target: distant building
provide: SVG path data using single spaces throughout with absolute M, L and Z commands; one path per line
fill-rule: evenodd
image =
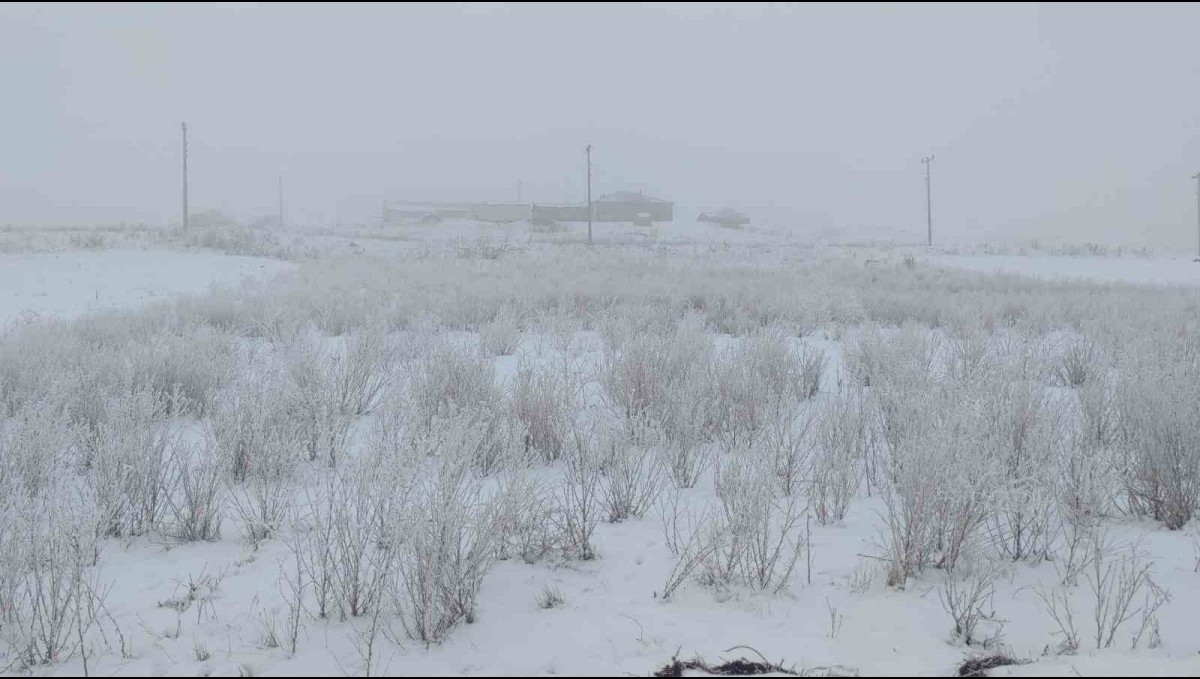
M 622 191 L 602 196 L 593 201 L 596 222 L 635 222 L 648 220 L 652 222 L 673 222 L 673 202 L 648 196 L 640 191 L 636 192 Z
M 538 224 L 545 224 L 561 222 L 587 222 L 587 205 L 555 205 L 533 204 L 531 208 L 531 222 Z
M 526 203 L 480 203 L 471 205 L 470 210 L 472 218 L 481 221 L 503 223 L 532 220 L 533 214 L 533 205 Z
M 528 221 L 539 224 L 565 222 L 588 222 L 588 206 L 584 204 L 477 203 L 397 202 L 384 203 L 384 222 L 416 221 L 431 214 L 443 219 L 459 218 L 501 223 Z M 670 201 L 651 197 L 639 192 L 618 192 L 593 199 L 593 221 L 598 222 L 628 222 L 642 225 L 673 221 L 674 204 Z

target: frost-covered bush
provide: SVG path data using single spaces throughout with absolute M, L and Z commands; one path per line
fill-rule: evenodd
M 813 425 L 816 419 L 813 411 L 798 402 L 790 402 L 775 409 L 769 414 L 761 433 L 754 442 L 748 445 L 770 462 L 775 474 L 775 483 L 773 489 L 778 488 L 787 497 L 800 490 L 802 485 L 811 481 L 809 463 L 814 445 L 813 435 Z
M 822 407 L 815 434 L 816 443 L 809 473 L 810 483 L 808 493 L 809 505 L 820 524 L 844 521 L 850 502 L 862 484 L 874 459 L 872 421 L 868 403 L 858 392 L 847 392 L 830 399 Z
M 600 382 L 606 403 L 619 416 L 630 423 L 662 422 L 678 391 L 689 385 L 693 374 L 705 367 L 711 352 L 711 341 L 704 331 L 702 320 L 692 317 L 682 320 L 670 334 L 644 334 L 626 338 L 620 346 L 606 345 L 601 367 Z
M 568 557 L 586 561 L 596 557 L 591 538 L 598 524 L 602 509 L 600 452 L 596 448 L 597 443 L 589 432 L 576 430 L 572 435 L 568 448 L 563 457 L 565 472 L 555 493 L 555 520 L 564 543 L 565 552 Z
M 167 513 L 165 524 L 168 535 L 182 542 L 214 541 L 220 538 L 223 519 L 224 482 L 225 474 L 224 461 L 220 459 L 212 446 L 194 446 L 181 443 L 174 447 L 170 461 L 168 486 L 172 491 L 166 495 Z
M 711 429 L 727 449 L 747 444 L 756 439 L 766 425 L 780 410 L 789 408 L 792 403 L 808 397 L 813 377 L 805 373 L 806 366 L 800 354 L 793 350 L 785 333 L 777 326 L 756 333 L 718 355 L 710 371 L 709 389 Z M 808 366 L 810 371 L 820 372 L 824 368 Z M 806 355 L 806 360 L 819 360 Z
M 243 373 L 212 395 L 209 416 L 203 421 L 205 434 L 209 444 L 223 462 L 233 482 L 247 480 L 253 470 L 280 469 L 292 457 L 291 464 L 297 464 L 300 458 L 299 449 L 305 442 L 301 437 L 303 430 L 289 409 L 289 386 L 279 366 L 271 362 L 243 359 Z
M 350 431 L 359 406 L 361 393 L 349 390 L 347 380 L 347 358 L 337 354 L 319 337 L 306 337 L 285 348 L 284 357 L 287 380 L 284 395 L 288 419 L 297 432 L 310 461 L 322 461 L 330 467 L 336 467 L 344 456 Z
M 821 388 L 823 377 L 828 366 L 828 358 L 823 351 L 811 347 L 807 347 L 802 350 L 800 357 L 800 397 L 806 399 L 815 397 Z
M 1061 404 L 1048 395 L 1040 384 L 1003 381 L 992 381 L 981 388 L 986 455 L 998 465 L 1001 475 L 993 509 L 988 516 L 988 527 L 993 543 L 1002 554 L 1014 560 L 1047 558 L 1051 553 L 1056 531 L 1055 510 L 1056 501 L 1055 474 L 1066 426 Z
M 1173 531 L 1180 528 L 1200 510 L 1200 426 L 1200 390 L 1195 375 L 1187 372 L 1162 370 L 1149 374 L 1128 375 L 1123 378 L 1118 396 L 1121 420 L 1119 467 L 1128 506 L 1133 513 L 1154 518 Z
M 932 564 L 952 569 L 960 558 L 975 547 L 994 502 L 993 494 L 998 478 L 997 466 L 987 450 L 979 421 L 979 408 L 964 399 L 960 390 L 929 393 L 920 403 L 926 414 L 925 420 L 903 431 L 903 435 L 888 444 L 886 479 L 880 490 L 886 510 L 881 544 L 889 567 L 888 584 L 902 586 L 908 578 Z
M 490 357 L 481 356 L 478 352 L 447 345 L 443 345 L 434 349 L 425 357 L 415 364 L 408 391 L 413 426 L 429 428 L 437 416 L 457 411 L 490 410 L 501 400 L 502 393 L 495 383 L 495 370 Z
M 404 350 L 388 335 L 385 327 L 376 322 L 359 328 L 346 338 L 344 358 L 338 363 L 336 385 L 348 413 L 358 416 L 370 414 L 384 395 L 396 382 L 398 365 Z
M 409 510 L 410 527 L 397 548 L 395 597 L 404 629 L 411 638 L 425 642 L 439 642 L 460 622 L 474 622 L 477 596 L 484 577 L 494 563 L 499 547 L 496 525 L 496 506 L 484 497 L 480 483 L 473 478 L 467 461 L 447 458 L 432 473 L 418 481 Z
M 7 671 L 30 671 L 34 668 L 65 662 L 77 653 L 84 652 L 84 636 L 90 632 L 96 620 L 99 583 L 95 566 L 99 550 L 95 530 L 95 518 L 89 499 L 64 483 L 41 495 L 4 508 L 0 502 L 0 667 Z
M 701 582 L 709 586 L 728 587 L 738 585 L 776 593 L 788 587 L 792 574 L 804 553 L 807 540 L 805 513 L 795 496 L 778 498 L 772 491 L 774 473 L 770 461 L 749 451 L 738 451 L 738 454 L 727 456 L 718 464 L 716 471 L 717 504 L 705 527 L 704 541 L 708 544 L 701 552 L 698 574 Z
M 40 401 L 26 403 L 8 418 L 0 418 L 0 492 L 5 496 L 0 499 L 0 505 L 6 500 L 15 501 L 19 498 L 37 497 L 53 486 L 55 477 L 70 469 L 86 464 L 82 458 L 81 431 L 73 426 L 61 400 L 48 397 Z
M 952 379 L 964 382 L 969 382 L 984 375 L 994 366 L 996 358 L 990 336 L 979 326 L 967 323 L 961 323 L 948 330 L 945 348 L 947 353 L 946 364 L 946 373 Z
M 575 391 L 562 374 L 549 369 L 540 369 L 523 362 L 519 365 L 511 387 L 510 406 L 513 414 L 525 429 L 525 449 L 537 452 L 547 463 L 557 460 L 562 454 L 575 412 Z
M 1106 359 L 1097 345 L 1086 337 L 1075 337 L 1064 341 L 1060 347 L 1051 369 L 1051 377 L 1054 385 L 1070 387 L 1081 387 L 1090 380 L 1103 375 L 1107 370 Z
M 179 429 L 165 418 L 171 407 L 157 397 L 152 387 L 135 387 L 126 394 L 114 394 L 105 406 L 104 415 L 88 440 L 85 478 L 96 503 L 100 535 L 107 537 L 122 537 L 143 535 L 157 528 L 163 519 L 168 505 L 166 498 L 172 494 L 170 463 L 174 449 L 179 443 Z
M 146 338 L 147 344 L 140 348 L 130 348 L 128 354 L 132 364 L 133 382 L 150 384 L 158 399 L 170 406 L 189 413 L 206 414 L 210 407 L 212 394 L 225 384 L 236 365 L 237 356 L 232 336 L 209 327 L 186 328 L 186 334 L 172 334 L 162 333 Z
M 481 347 L 484 353 L 489 356 L 508 356 L 513 354 L 519 345 L 520 337 L 520 325 L 515 314 L 508 310 L 501 310 L 493 320 L 483 325 L 479 330 Z
M 609 522 L 618 522 L 632 518 L 640 518 L 654 506 L 663 488 L 664 474 L 652 445 L 643 445 L 623 437 L 609 435 L 604 437 L 600 445 L 604 447 L 602 461 L 604 476 L 602 495 Z
M 564 537 L 559 530 L 552 487 L 520 474 L 505 478 L 497 495 L 496 528 L 498 532 L 497 558 L 503 560 L 515 557 L 529 564 L 536 563 L 550 556 L 563 553 L 565 546 Z

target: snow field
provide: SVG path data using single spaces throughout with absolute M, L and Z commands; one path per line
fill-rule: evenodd
M 999 653 L 1038 662 L 999 672 L 1190 672 L 1197 650 L 1186 621 L 1198 599 L 1193 515 L 1200 505 L 1195 291 L 1053 282 L 939 270 L 918 262 L 870 265 L 788 249 L 610 248 L 598 252 L 567 245 L 496 250 L 483 247 L 403 258 L 350 257 L 317 260 L 269 281 L 76 320 L 41 320 L 13 330 L 0 344 L 0 664 L 7 672 L 142 674 L 647 674 L 679 655 L 714 660 L 739 645 L 801 670 L 944 675 L 967 655 Z

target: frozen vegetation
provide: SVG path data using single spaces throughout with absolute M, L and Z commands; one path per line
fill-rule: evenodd
M 908 249 L 814 247 L 766 230 L 608 232 L 589 248 L 577 229 L 552 233 L 468 224 L 275 235 L 263 230 L 161 234 L 122 229 L 74 243 L 67 234 L 27 234 L 2 257 L 4 332 L 0 339 L 0 674 L 49 675 L 650 674 L 679 658 L 764 660 L 801 673 L 948 676 L 966 660 L 1012 674 L 1194 674 L 1200 665 L 1191 614 L 1200 606 L 1200 322 L 1200 268 L 1175 271 L 1168 286 L 1113 281 L 1126 259 L 1041 257 L 1021 274 L 1069 261 L 1077 280 L 1049 280 L 990 271 L 994 262 Z M 137 282 L 136 263 L 156 262 L 155 284 Z M 87 297 L 122 296 L 124 309 L 87 305 Z

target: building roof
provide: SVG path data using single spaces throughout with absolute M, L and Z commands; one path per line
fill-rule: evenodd
M 614 193 L 601 196 L 593 200 L 593 202 L 614 202 L 634 204 L 653 204 L 670 203 L 671 201 L 655 198 L 646 195 L 640 190 L 636 192 L 626 191 L 619 191 Z

